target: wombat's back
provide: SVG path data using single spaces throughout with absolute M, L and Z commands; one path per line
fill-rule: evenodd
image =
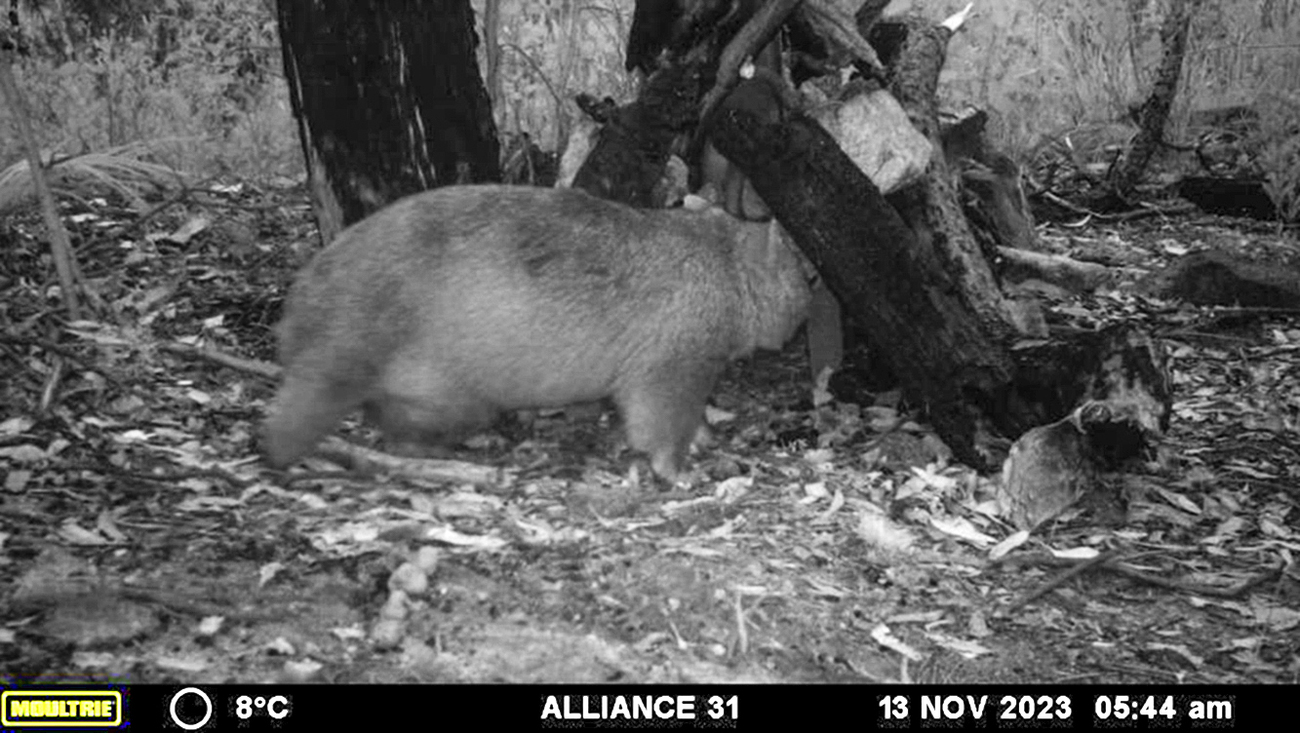
M 280 334 L 285 381 L 267 429 L 272 462 L 287 463 L 309 449 L 339 418 L 362 404 L 369 404 L 387 432 L 441 434 L 476 426 L 497 410 L 572 404 L 610 396 L 643 409 L 651 422 L 671 422 L 670 437 L 652 436 L 640 442 L 677 442 L 692 418 L 675 415 L 682 411 L 702 412 L 703 400 L 726 359 L 786 340 L 801 319 L 807 293 L 795 256 L 780 243 L 764 239 L 762 226 L 740 223 L 719 212 L 639 210 L 572 190 L 498 186 L 446 187 L 404 199 L 347 229 L 308 265 L 291 292 Z

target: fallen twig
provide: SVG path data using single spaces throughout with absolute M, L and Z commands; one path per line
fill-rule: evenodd
M 160 348 L 165 351 L 184 356 L 203 359 L 273 380 L 279 378 L 281 370 L 279 366 L 262 361 L 246 359 L 205 347 L 200 347 L 174 342 L 160 344 Z

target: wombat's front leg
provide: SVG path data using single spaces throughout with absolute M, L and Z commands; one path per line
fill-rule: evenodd
M 722 363 L 686 362 L 662 367 L 647 375 L 643 374 L 634 383 L 619 391 L 615 398 L 623 417 L 630 447 L 649 455 L 654 473 L 676 484 L 681 478 L 681 468 L 692 440 L 702 422 L 706 401 L 723 367 Z

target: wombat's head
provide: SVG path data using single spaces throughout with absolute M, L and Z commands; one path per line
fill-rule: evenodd
M 774 348 L 779 348 L 793 336 L 796 329 L 807 319 L 811 300 L 811 283 L 817 274 L 811 263 L 777 221 L 773 219 L 769 224 L 769 242 L 771 265 L 779 275 L 782 293 L 777 302 L 782 304 L 779 314 L 783 321 L 779 342 Z
M 811 268 L 780 225 L 774 219 L 766 223 L 737 222 L 741 238 L 737 258 L 742 279 L 748 282 L 746 303 L 749 344 L 746 351 L 756 348 L 779 350 L 790 338 L 807 317 L 811 298 L 808 273 Z

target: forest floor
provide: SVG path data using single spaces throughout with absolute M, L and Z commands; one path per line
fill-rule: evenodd
M 616 415 L 547 413 L 472 440 L 455 458 L 501 469 L 479 485 L 405 473 L 364 476 L 315 459 L 284 474 L 266 468 L 256 450 L 257 427 L 276 386 L 272 328 L 288 283 L 314 247 L 314 225 L 303 190 L 235 187 L 210 192 L 148 220 L 95 201 L 70 214 L 82 273 L 96 295 L 97 320 L 66 324 L 48 286 L 52 272 L 34 212 L 0 222 L 0 405 L 0 682 L 80 679 L 141 682 L 715 682 L 1296 683 L 1300 671 L 1300 312 L 1187 306 L 1117 290 L 1080 295 L 1042 290 L 1050 324 L 1090 328 L 1121 321 L 1140 323 L 1166 343 L 1176 392 L 1172 425 L 1155 458 L 1102 479 L 1125 500 L 1118 518 L 1073 511 L 996 560 L 989 550 L 1015 530 L 999 517 L 991 477 L 944 461 L 944 451 L 922 424 L 898 419 L 897 395 L 879 394 L 874 405 L 812 404 L 804 342 L 730 367 L 709 411 L 715 443 L 694 457 L 695 493 L 660 493 L 622 452 Z M 1214 247 L 1270 263 L 1300 262 L 1300 242 L 1254 221 L 1189 215 L 1043 229 L 1043 240 L 1059 253 L 1150 271 L 1188 251 Z M 374 432 L 352 420 L 341 431 L 356 443 L 374 444 Z

